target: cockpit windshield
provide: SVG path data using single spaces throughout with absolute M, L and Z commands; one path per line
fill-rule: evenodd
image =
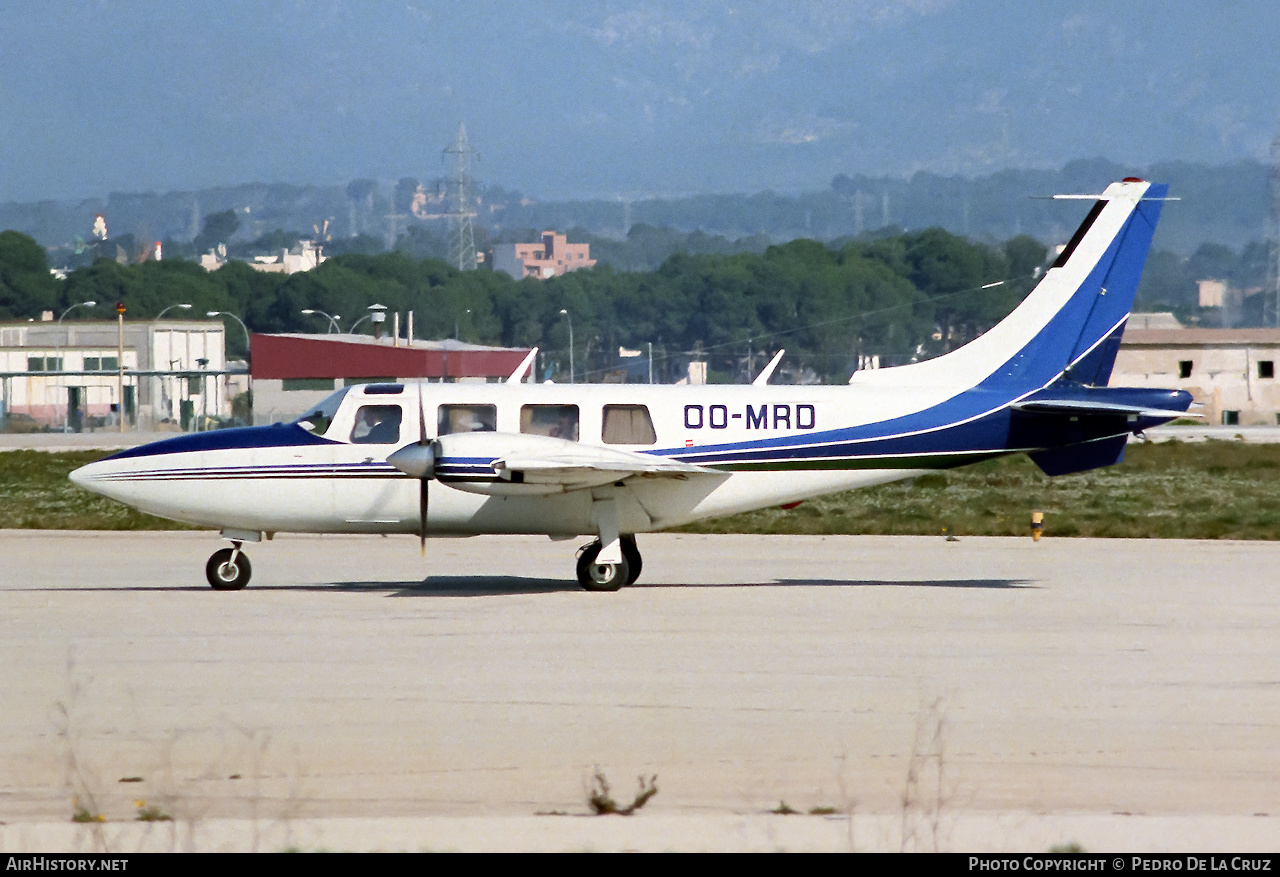
M 338 390 L 326 398 L 317 406 L 302 417 L 295 421 L 296 424 L 316 435 L 322 436 L 326 433 L 345 396 L 352 389 L 348 387 Z

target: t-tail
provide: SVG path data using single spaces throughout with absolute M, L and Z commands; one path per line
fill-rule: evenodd
M 1096 196 L 1058 196 L 1096 199 L 1088 215 L 1035 288 L 1009 316 L 976 340 L 944 356 L 903 367 L 854 374 L 849 383 L 873 386 L 932 386 L 944 397 L 932 411 L 946 411 L 947 432 L 964 425 L 972 432 L 981 424 L 982 440 L 1007 451 L 1025 450 L 1048 475 L 1067 474 L 1120 462 L 1129 435 L 1183 416 L 1193 400 L 1186 391 L 1107 387 L 1168 186 L 1127 177 Z

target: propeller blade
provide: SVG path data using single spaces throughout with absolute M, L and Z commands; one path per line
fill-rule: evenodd
M 429 486 L 427 477 L 420 477 L 420 554 L 425 558 L 425 543 L 427 535 L 427 531 L 429 504 Z M 419 421 L 420 429 L 419 446 L 430 448 L 426 435 L 425 412 L 425 404 L 423 398 L 423 387 L 419 384 Z

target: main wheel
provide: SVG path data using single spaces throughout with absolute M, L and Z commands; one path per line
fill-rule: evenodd
M 243 552 L 238 554 L 232 564 L 233 549 L 225 548 L 217 551 L 211 556 L 206 566 L 206 576 L 209 583 L 215 590 L 241 590 L 249 583 L 252 572 L 249 560 Z
M 622 562 L 616 563 L 597 563 L 596 560 L 602 547 L 598 540 L 589 544 L 581 553 L 577 562 L 577 575 L 580 585 L 588 591 L 616 591 L 630 583 L 630 568 L 624 551 Z
M 642 558 L 633 535 L 620 537 L 622 554 L 629 567 L 629 573 L 626 586 L 632 585 L 639 578 L 642 568 Z

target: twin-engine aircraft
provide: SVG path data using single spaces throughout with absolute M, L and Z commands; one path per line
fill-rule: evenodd
M 232 545 L 212 555 L 205 572 L 213 589 L 236 590 L 248 584 L 252 568 L 241 546 L 281 532 L 418 534 L 425 537 L 485 534 L 543 534 L 555 539 L 594 536 L 578 555 L 577 579 L 587 591 L 612 591 L 634 582 L 642 570 L 636 535 L 701 520 L 920 475 L 1014 453 L 1025 453 L 1051 476 L 1119 463 L 1129 435 L 1181 416 L 1193 401 L 1186 391 L 1110 388 L 1108 381 L 1167 188 L 1130 177 L 1107 188 L 1040 283 L 1010 315 L 984 335 L 954 352 L 913 365 L 855 372 L 847 386 L 767 386 L 775 360 L 751 386 L 556 385 L 519 383 L 532 364 L 532 354 L 506 384 L 387 383 L 348 387 L 292 423 L 186 435 L 130 449 L 72 472 L 74 483 L 161 517 L 218 529 Z

